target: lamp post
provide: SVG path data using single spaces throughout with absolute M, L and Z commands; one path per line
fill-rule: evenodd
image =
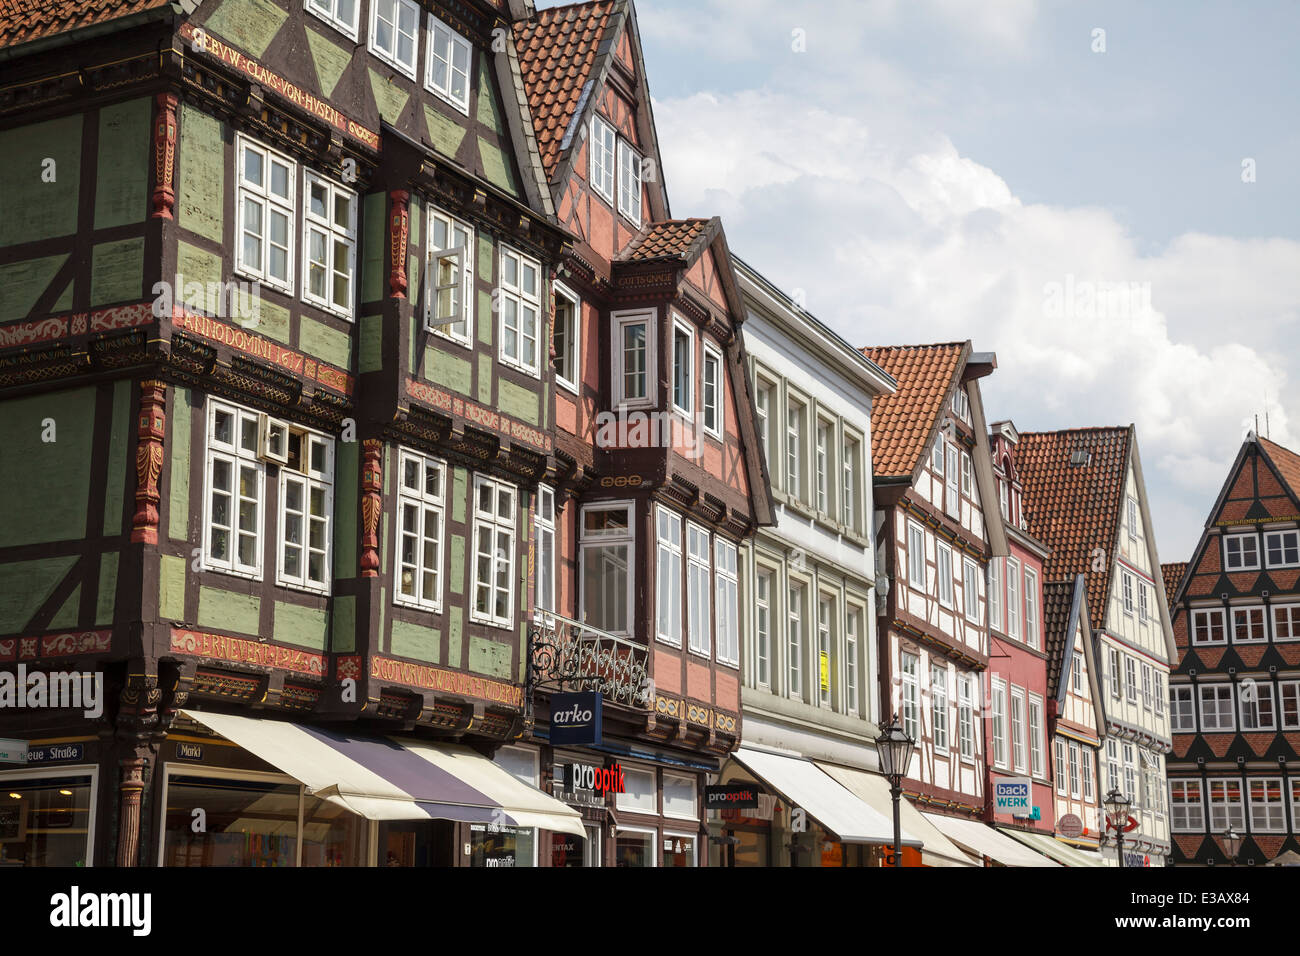
M 1231 866 L 1235 868 L 1243 839 L 1241 835 L 1237 833 L 1233 827 L 1229 826 L 1227 831 L 1222 836 L 1225 852 L 1229 858 Z
M 1119 791 L 1115 786 L 1106 796 L 1103 800 L 1108 821 L 1116 832 L 1118 865 L 1122 868 L 1125 866 L 1123 854 L 1123 838 L 1124 828 L 1127 824 L 1129 808 L 1132 802 Z
M 893 811 L 894 839 L 894 867 L 901 867 L 901 831 L 900 814 L 901 784 L 908 771 L 915 744 L 898 723 L 898 718 L 896 713 L 876 740 L 878 757 L 882 773 L 890 782 Z

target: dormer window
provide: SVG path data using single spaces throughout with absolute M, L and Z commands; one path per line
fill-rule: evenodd
M 589 179 L 594 190 L 608 202 L 614 203 L 615 161 L 617 137 L 613 128 L 600 117 L 596 116 L 592 118 L 589 170 Z
M 600 116 L 593 116 L 591 123 L 589 166 L 589 180 L 594 191 L 621 214 L 639 227 L 643 218 L 642 187 L 643 175 L 643 159 L 636 147 L 627 139 L 618 135 L 612 126 Z

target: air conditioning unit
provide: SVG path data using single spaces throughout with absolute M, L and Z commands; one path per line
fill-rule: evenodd
M 289 424 L 264 413 L 259 416 L 259 459 L 283 465 L 287 463 L 288 457 Z

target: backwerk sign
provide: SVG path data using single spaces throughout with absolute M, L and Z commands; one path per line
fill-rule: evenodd
M 1010 815 L 1014 817 L 1032 817 L 1032 782 L 1028 777 L 999 778 L 994 784 L 995 813 Z
M 602 696 L 597 692 L 582 692 L 578 693 L 557 693 L 551 697 L 550 741 L 554 745 L 580 745 L 597 746 L 601 744 Z

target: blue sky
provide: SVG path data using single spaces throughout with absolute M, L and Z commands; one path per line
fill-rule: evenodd
M 641 0 L 637 9 L 673 215 L 722 215 L 731 247 L 857 345 L 972 339 L 976 349 L 997 351 L 1000 368 L 983 384 L 988 419 L 1012 418 L 1021 430 L 1135 422 L 1163 561 L 1186 560 L 1247 427 L 1268 409 L 1273 439 L 1300 450 L 1300 402 L 1294 386 L 1300 304 L 1300 59 L 1293 52 L 1300 25 L 1300 3 L 1054 2 L 1034 0 Z M 1060 309 L 1066 288 L 1081 296 Z M 1247 159 L 1255 181 L 1242 182 Z

